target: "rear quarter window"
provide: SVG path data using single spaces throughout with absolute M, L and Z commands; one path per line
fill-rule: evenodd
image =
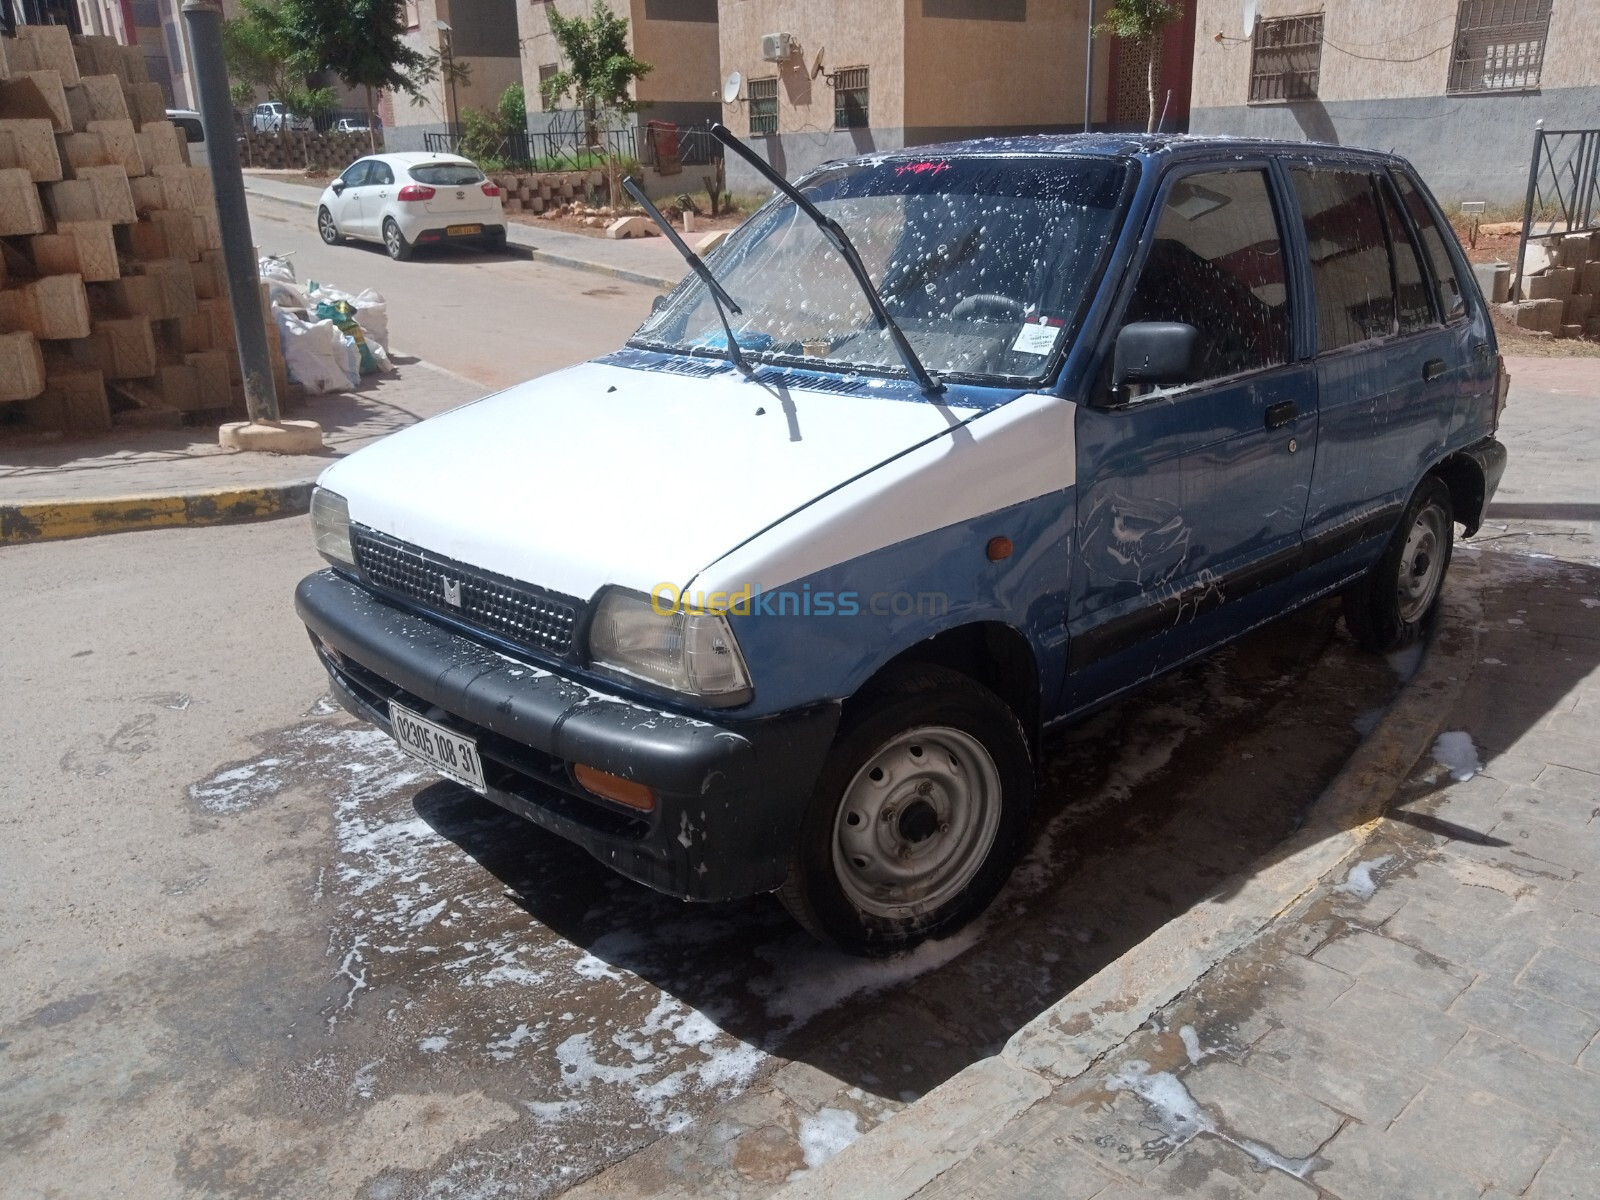
M 1424 196 L 1403 171 L 1392 171 L 1391 176 L 1399 190 L 1403 204 L 1415 224 L 1431 267 L 1441 313 L 1448 323 L 1466 314 L 1465 300 L 1456 273 L 1454 262 L 1444 239 L 1447 235 L 1441 231 Z M 1448 236 L 1454 238 L 1453 230 Z
M 480 183 L 486 178 L 481 170 L 469 164 L 433 164 L 410 167 L 409 172 L 412 179 L 420 183 L 436 186 L 462 186 Z
M 203 127 L 199 119 L 184 117 L 172 118 L 173 123 L 183 134 L 188 143 L 203 143 L 205 139 Z

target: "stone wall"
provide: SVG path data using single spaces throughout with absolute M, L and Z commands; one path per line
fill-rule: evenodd
M 281 169 L 319 169 L 334 173 L 340 172 L 356 159 L 372 152 L 368 133 L 268 132 L 251 131 L 242 136 L 240 154 L 245 167 Z M 383 134 L 378 132 L 376 144 L 378 153 L 385 149 Z

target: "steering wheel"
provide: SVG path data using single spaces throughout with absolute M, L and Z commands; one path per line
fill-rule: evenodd
M 1025 309 L 1022 303 L 1010 297 L 997 294 L 979 293 L 964 297 L 949 312 L 950 319 L 972 318 L 977 320 L 993 322 L 1022 321 L 1025 316 Z

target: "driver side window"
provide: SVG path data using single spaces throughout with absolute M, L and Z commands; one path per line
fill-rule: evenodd
M 1186 323 L 1199 331 L 1192 379 L 1206 381 L 1278 365 L 1288 361 L 1291 329 L 1283 250 L 1265 171 L 1239 170 L 1192 174 L 1181 177 L 1169 189 L 1141 276 L 1123 319 L 1124 324 L 1146 321 Z

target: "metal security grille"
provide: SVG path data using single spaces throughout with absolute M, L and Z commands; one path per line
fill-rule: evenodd
M 1259 20 L 1254 29 L 1249 100 L 1253 102 L 1315 98 L 1318 94 L 1323 38 L 1323 13 Z
M 1460 0 L 1447 89 L 1448 93 L 1464 93 L 1530 90 L 1538 87 L 1553 0 Z
M 869 126 L 869 69 L 865 67 L 840 69 L 834 76 L 835 100 L 834 128 L 839 129 Z
M 772 135 L 778 132 L 778 115 L 777 78 L 754 79 L 749 82 L 748 98 L 750 126 L 749 131 L 751 135 Z
M 584 607 L 583 602 L 451 560 L 365 527 L 352 524 L 351 533 L 357 563 L 367 580 L 377 589 L 410 600 L 521 645 L 561 657 L 573 654 L 576 628 Z

